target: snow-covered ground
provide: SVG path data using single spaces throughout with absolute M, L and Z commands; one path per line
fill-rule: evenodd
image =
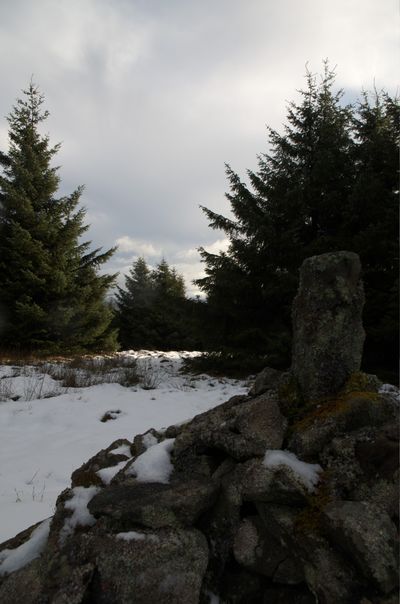
M 234 395 L 247 392 L 248 384 L 244 381 L 214 378 L 204 375 L 193 376 L 180 373 L 183 358 L 197 353 L 130 351 L 118 355 L 129 382 L 129 364 L 137 359 L 140 382 L 132 386 L 123 386 L 116 381 L 120 379 L 119 368 L 111 368 L 108 377 L 112 383 L 96 383 L 103 379 L 101 371 L 88 378 L 79 368 L 73 370 L 83 383 L 96 384 L 79 388 L 62 386 L 57 374 L 62 365 L 19 367 L 7 365 L 0 365 L 0 543 L 33 524 L 52 515 L 57 495 L 70 484 L 70 474 L 97 452 L 119 438 L 133 439 L 136 434 L 145 432 L 151 427 L 158 429 L 182 422 L 223 402 Z M 111 418 L 107 421 L 100 421 L 106 414 Z M 103 363 L 99 357 L 96 362 Z

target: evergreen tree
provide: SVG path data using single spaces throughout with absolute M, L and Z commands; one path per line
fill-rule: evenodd
M 51 147 L 48 136 L 40 135 L 39 126 L 48 116 L 48 112 L 42 110 L 43 97 L 32 82 L 19 100 L 8 118 L 10 144 L 9 151 L 0 155 L 1 172 L 0 177 L 0 301 L 3 320 L 2 346 L 24 350 L 40 350 L 44 352 L 111 349 L 116 345 L 116 333 L 110 327 L 112 314 L 105 302 L 106 293 L 114 280 L 114 276 L 98 274 L 98 268 L 111 257 L 114 248 L 100 254 L 100 249 L 90 251 L 90 242 L 81 242 L 81 237 L 89 228 L 84 224 L 85 210 L 78 208 L 82 186 L 68 196 L 56 197 L 60 180 L 56 168 L 50 165 L 60 146 Z
M 396 238 L 382 215 L 377 197 L 383 186 L 387 188 L 389 210 L 382 213 L 393 218 L 393 179 L 397 179 L 394 167 L 393 124 L 389 127 L 389 108 L 385 109 L 386 139 L 391 141 L 379 162 L 385 163 L 385 168 L 375 166 L 373 179 L 378 190 L 373 194 L 371 190 L 364 199 L 360 193 L 365 185 L 369 191 L 371 185 L 366 176 L 371 170 L 371 150 L 367 146 L 373 144 L 377 156 L 374 161 L 378 164 L 379 148 L 377 141 L 365 140 L 367 126 L 376 110 L 364 103 L 360 105 L 358 125 L 355 129 L 353 108 L 341 106 L 342 91 L 334 92 L 335 75 L 326 62 L 320 82 L 309 72 L 306 77 L 307 87 L 301 94 L 300 104 L 292 103 L 288 106 L 287 121 L 283 134 L 269 129 L 270 152 L 258 157 L 258 172 L 248 171 L 250 188 L 227 165 L 227 173 L 231 189 L 228 195 L 233 218 L 227 218 L 203 207 L 213 229 L 223 229 L 230 241 L 228 252 L 214 255 L 201 250 L 207 276 L 196 282 L 208 296 L 211 317 L 212 345 L 227 345 L 236 349 L 250 349 L 269 354 L 269 363 L 286 367 L 290 361 L 291 320 L 290 313 L 292 300 L 297 288 L 299 266 L 306 257 L 329 251 L 348 249 L 359 252 L 367 274 L 379 270 L 382 277 L 381 264 L 392 266 Z M 365 244 L 372 229 L 391 240 L 384 253 L 373 254 L 373 245 Z M 374 310 L 368 300 L 370 330 L 379 310 Z M 381 298 L 389 291 L 381 279 L 379 286 Z M 398 103 L 389 103 L 393 123 Z M 357 204 L 362 206 L 363 217 L 360 222 L 356 212 Z M 382 134 L 374 133 L 383 143 Z
M 193 348 L 196 342 L 194 322 L 194 309 L 193 302 L 186 297 L 184 281 L 183 277 L 163 259 L 152 271 L 143 258 L 139 258 L 133 264 L 128 274 L 125 278 L 125 288 L 119 288 L 116 296 L 118 309 L 117 313 L 120 337 L 120 341 L 123 348 L 145 348 L 167 350 L 176 349 Z
M 154 336 L 152 327 L 153 319 L 152 304 L 153 306 L 155 296 L 154 285 L 150 270 L 144 258 L 140 257 L 133 264 L 129 272 L 125 277 L 125 289 L 118 287 L 116 297 L 118 312 L 119 340 L 123 349 L 152 348 Z
M 366 303 L 364 311 L 364 323 L 367 335 L 365 346 L 365 365 L 370 370 L 385 368 L 397 372 L 399 334 L 398 323 L 399 294 L 398 237 L 398 192 L 399 186 L 398 153 L 400 141 L 400 105 L 397 99 L 391 98 L 387 93 L 375 91 L 373 94 L 363 93 L 354 113 L 353 128 L 356 142 L 355 155 L 355 183 L 350 196 L 348 211 L 346 216 L 347 232 L 346 246 L 359 254 L 362 260 L 364 285 L 366 292 Z

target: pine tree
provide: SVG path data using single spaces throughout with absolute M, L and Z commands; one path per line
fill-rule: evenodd
M 116 345 L 116 333 L 110 326 L 112 315 L 109 307 L 105 302 L 106 294 L 115 276 L 98 274 L 98 268 L 110 258 L 115 249 L 101 253 L 100 249 L 90 251 L 90 242 L 81 242 L 81 238 L 88 228 L 84 223 L 85 211 L 78 207 L 83 188 L 80 187 L 69 196 L 56 197 L 60 180 L 57 167 L 52 167 L 51 163 L 60 146 L 50 146 L 49 137 L 40 134 L 39 127 L 49 114 L 42 109 L 43 97 L 36 86 L 31 82 L 22 99 L 18 100 L 8 119 L 10 146 L 8 152 L 0 154 L 0 165 L 2 169 L 0 176 L 0 301 L 3 320 L 2 346 L 24 350 L 40 350 L 45 352 L 110 349 Z

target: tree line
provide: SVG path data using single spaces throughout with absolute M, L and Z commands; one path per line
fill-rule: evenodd
M 116 250 L 91 249 L 91 242 L 81 242 L 88 226 L 84 224 L 85 212 L 79 205 L 82 187 L 68 196 L 58 197 L 59 175 L 51 163 L 60 146 L 50 147 L 49 137 L 40 135 L 39 125 L 49 114 L 42 109 L 43 98 L 33 82 L 8 117 L 10 146 L 7 152 L 0 152 L 0 331 L 2 347 L 58 352 L 111 350 L 117 348 L 198 348 L 242 355 L 257 354 L 266 358 L 270 366 L 285 367 L 290 363 L 291 322 L 289 309 L 297 288 L 299 268 L 305 257 L 329 251 L 345 249 L 357 252 L 361 257 L 366 295 L 364 322 L 367 335 L 363 365 L 367 370 L 394 371 L 397 355 L 398 329 L 398 151 L 400 127 L 400 102 L 384 91 L 362 92 L 358 101 L 343 105 L 343 90 L 335 91 L 335 74 L 326 62 L 321 76 L 307 72 L 305 89 L 300 92 L 300 101 L 289 103 L 283 132 L 268 129 L 268 151 L 259 155 L 256 171 L 249 170 L 245 181 L 227 164 L 226 169 L 230 189 L 227 196 L 230 218 L 203 207 L 211 228 L 221 230 L 229 240 L 228 250 L 214 255 L 200 248 L 206 276 L 195 282 L 205 295 L 204 301 L 187 297 L 183 277 L 163 259 L 156 267 L 149 267 L 144 258 L 136 259 L 125 279 L 125 286 L 117 288 L 114 304 L 107 303 L 107 293 L 115 283 L 116 275 L 99 274 L 99 269 Z

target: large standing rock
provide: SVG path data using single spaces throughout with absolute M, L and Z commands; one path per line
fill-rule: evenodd
M 293 330 L 292 370 L 300 385 L 303 394 L 306 399 L 316 399 L 338 392 L 350 374 L 360 369 L 363 345 L 365 334 L 362 324 L 362 310 L 364 302 L 364 296 L 361 278 L 361 265 L 358 255 L 351 252 L 344 251 L 333 253 L 328 253 L 306 259 L 300 270 L 300 285 L 292 309 Z

